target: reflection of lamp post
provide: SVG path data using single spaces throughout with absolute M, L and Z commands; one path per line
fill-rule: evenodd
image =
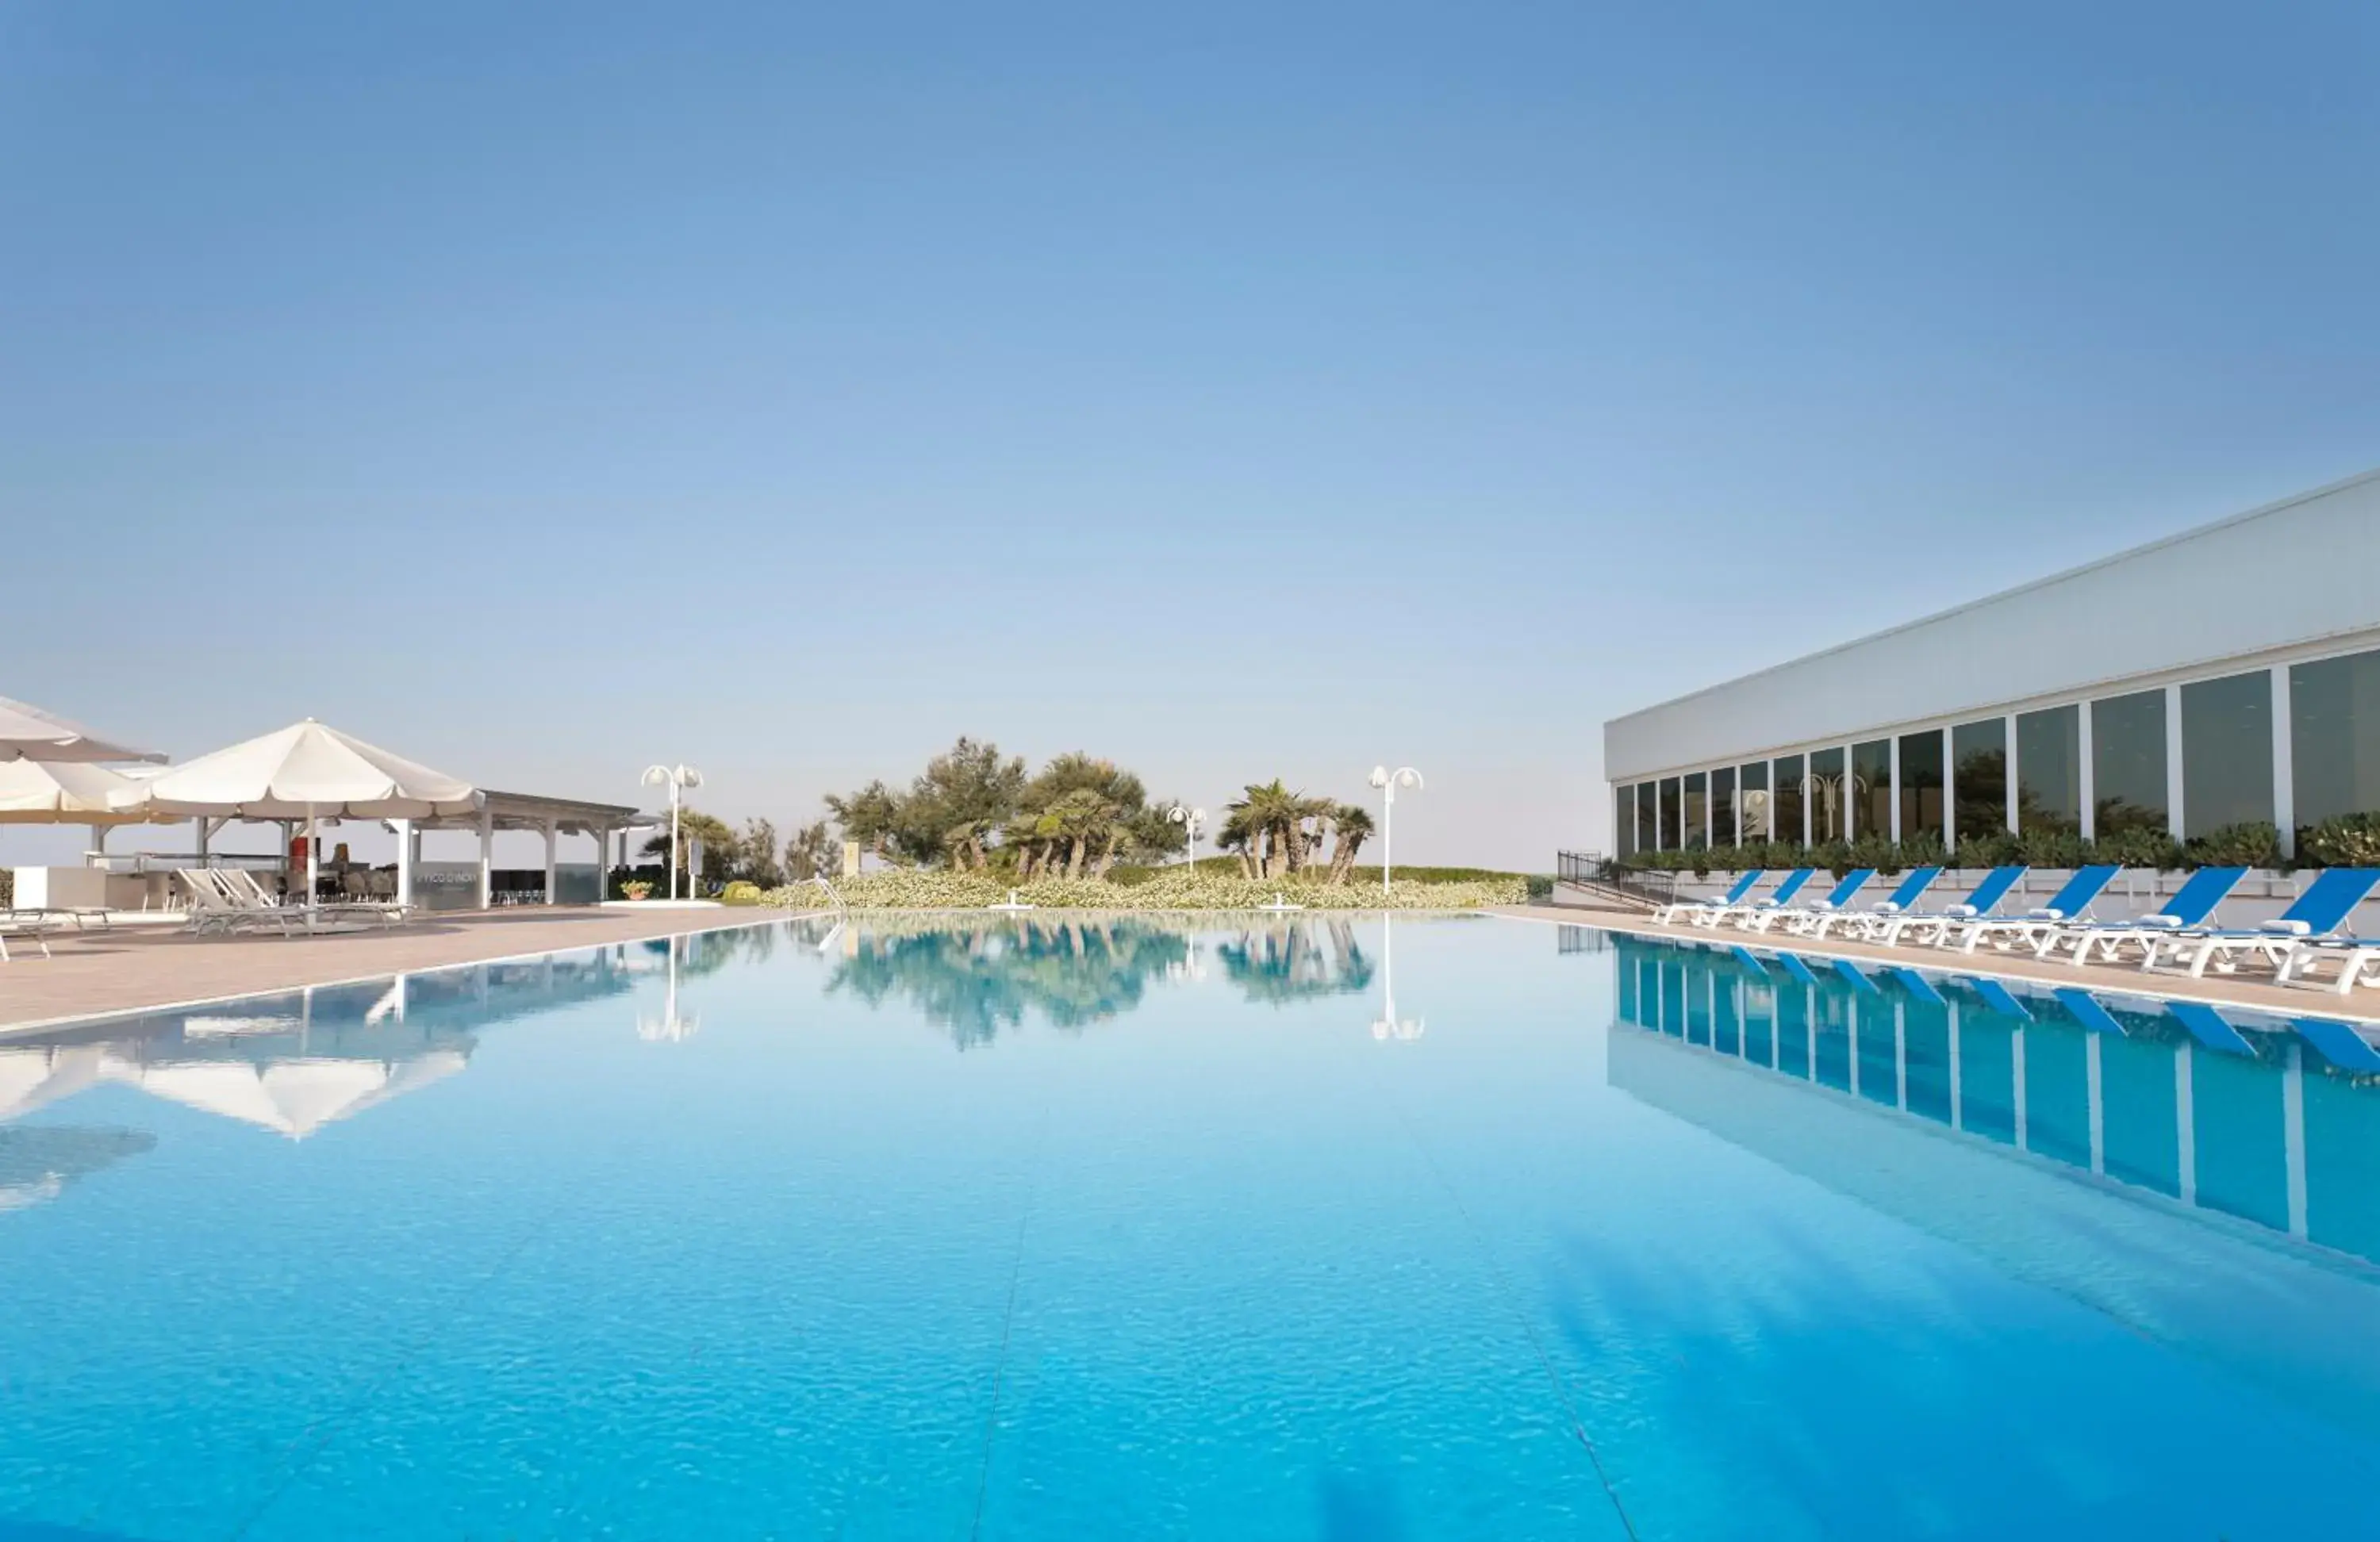
M 668 941 L 664 998 L 661 1016 L 657 1019 L 640 1014 L 638 1024 L 638 1037 L 649 1041 L 681 1041 L 691 1037 L 699 1027 L 699 1016 L 681 1015 L 678 1005 L 679 965 L 681 946 L 687 941 L 682 937 L 672 937 Z
M 1169 810 L 1168 817 L 1171 821 L 1186 826 L 1185 861 L 1195 868 L 1196 855 L 1195 848 L 1198 827 L 1208 819 L 1207 811 L 1202 808 L 1194 808 L 1177 804 Z
M 1383 791 L 1384 800 L 1383 838 L 1383 898 L 1389 896 L 1392 866 L 1392 823 L 1395 789 L 1402 784 L 1420 791 L 1424 786 L 1422 774 L 1411 767 L 1402 768 L 1392 774 L 1383 766 L 1376 766 L 1369 778 L 1369 784 Z
M 1399 1039 L 1411 1041 L 1423 1036 L 1426 1026 L 1421 1019 L 1402 1020 L 1398 1017 L 1393 990 L 1393 920 L 1384 913 L 1383 965 L 1384 998 L 1382 1017 L 1371 1025 L 1375 1040 Z
M 673 767 L 655 765 L 648 768 L 640 780 L 647 785 L 668 784 L 670 791 L 671 829 L 670 868 L 670 898 L 678 899 L 679 833 L 681 795 L 683 787 L 702 785 L 702 774 L 694 768 L 680 764 Z

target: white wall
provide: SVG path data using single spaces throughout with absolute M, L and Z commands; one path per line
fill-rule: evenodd
M 1818 742 L 1873 737 L 1877 730 L 2005 710 L 2042 698 L 2091 692 L 2111 683 L 2329 639 L 2380 638 L 2380 472 L 2375 472 L 1618 719 L 1605 724 L 1605 776 L 1611 783 Z M 1990 528 L 1977 528 L 1971 540 L 1990 540 Z M 1955 542 L 1937 560 L 1955 563 Z

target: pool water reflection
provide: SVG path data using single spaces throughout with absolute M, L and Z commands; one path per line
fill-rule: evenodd
M 1706 950 L 1504 920 L 1305 917 L 1161 921 L 1039 914 L 957 926 L 934 918 L 771 925 L 80 1026 L 0 1048 L 0 1538 L 552 1536 L 1911 1537 L 2314 1536 L 2380 1535 L 2380 1400 L 2374 1085 L 2293 1027 L 1934 976 L 1846 976 L 1821 961 Z

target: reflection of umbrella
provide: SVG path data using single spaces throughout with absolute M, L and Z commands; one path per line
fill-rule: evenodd
M 136 780 L 95 764 L 18 759 L 0 761 L 0 823 L 79 823 L 94 825 L 145 822 L 150 815 L 112 808 L 110 795 L 138 786 Z
M 317 860 L 312 825 L 318 818 L 424 819 L 469 813 L 480 807 L 480 795 L 470 784 L 410 761 L 311 720 L 192 759 L 110 795 L 110 807 L 119 809 L 143 808 L 169 815 L 308 821 L 310 895 Z
M 247 1062 L 183 1062 L 147 1065 L 119 1062 L 110 1067 L 110 1075 L 152 1094 L 302 1138 L 324 1125 L 462 1070 L 468 1062 L 460 1051 L 439 1050 L 402 1062 L 318 1058 L 284 1060 L 259 1066 Z
M 16 1118 L 93 1084 L 102 1073 L 103 1059 L 99 1047 L 37 1045 L 0 1049 L 0 1123 Z
M 73 762 L 161 761 L 164 756 L 106 742 L 81 726 L 19 702 L 0 697 L 0 762 L 22 759 Z

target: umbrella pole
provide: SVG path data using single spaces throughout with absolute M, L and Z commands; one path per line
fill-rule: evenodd
M 313 809 L 310 805 L 307 819 L 307 857 L 305 904 L 310 905 L 315 903 L 319 891 L 319 824 Z

